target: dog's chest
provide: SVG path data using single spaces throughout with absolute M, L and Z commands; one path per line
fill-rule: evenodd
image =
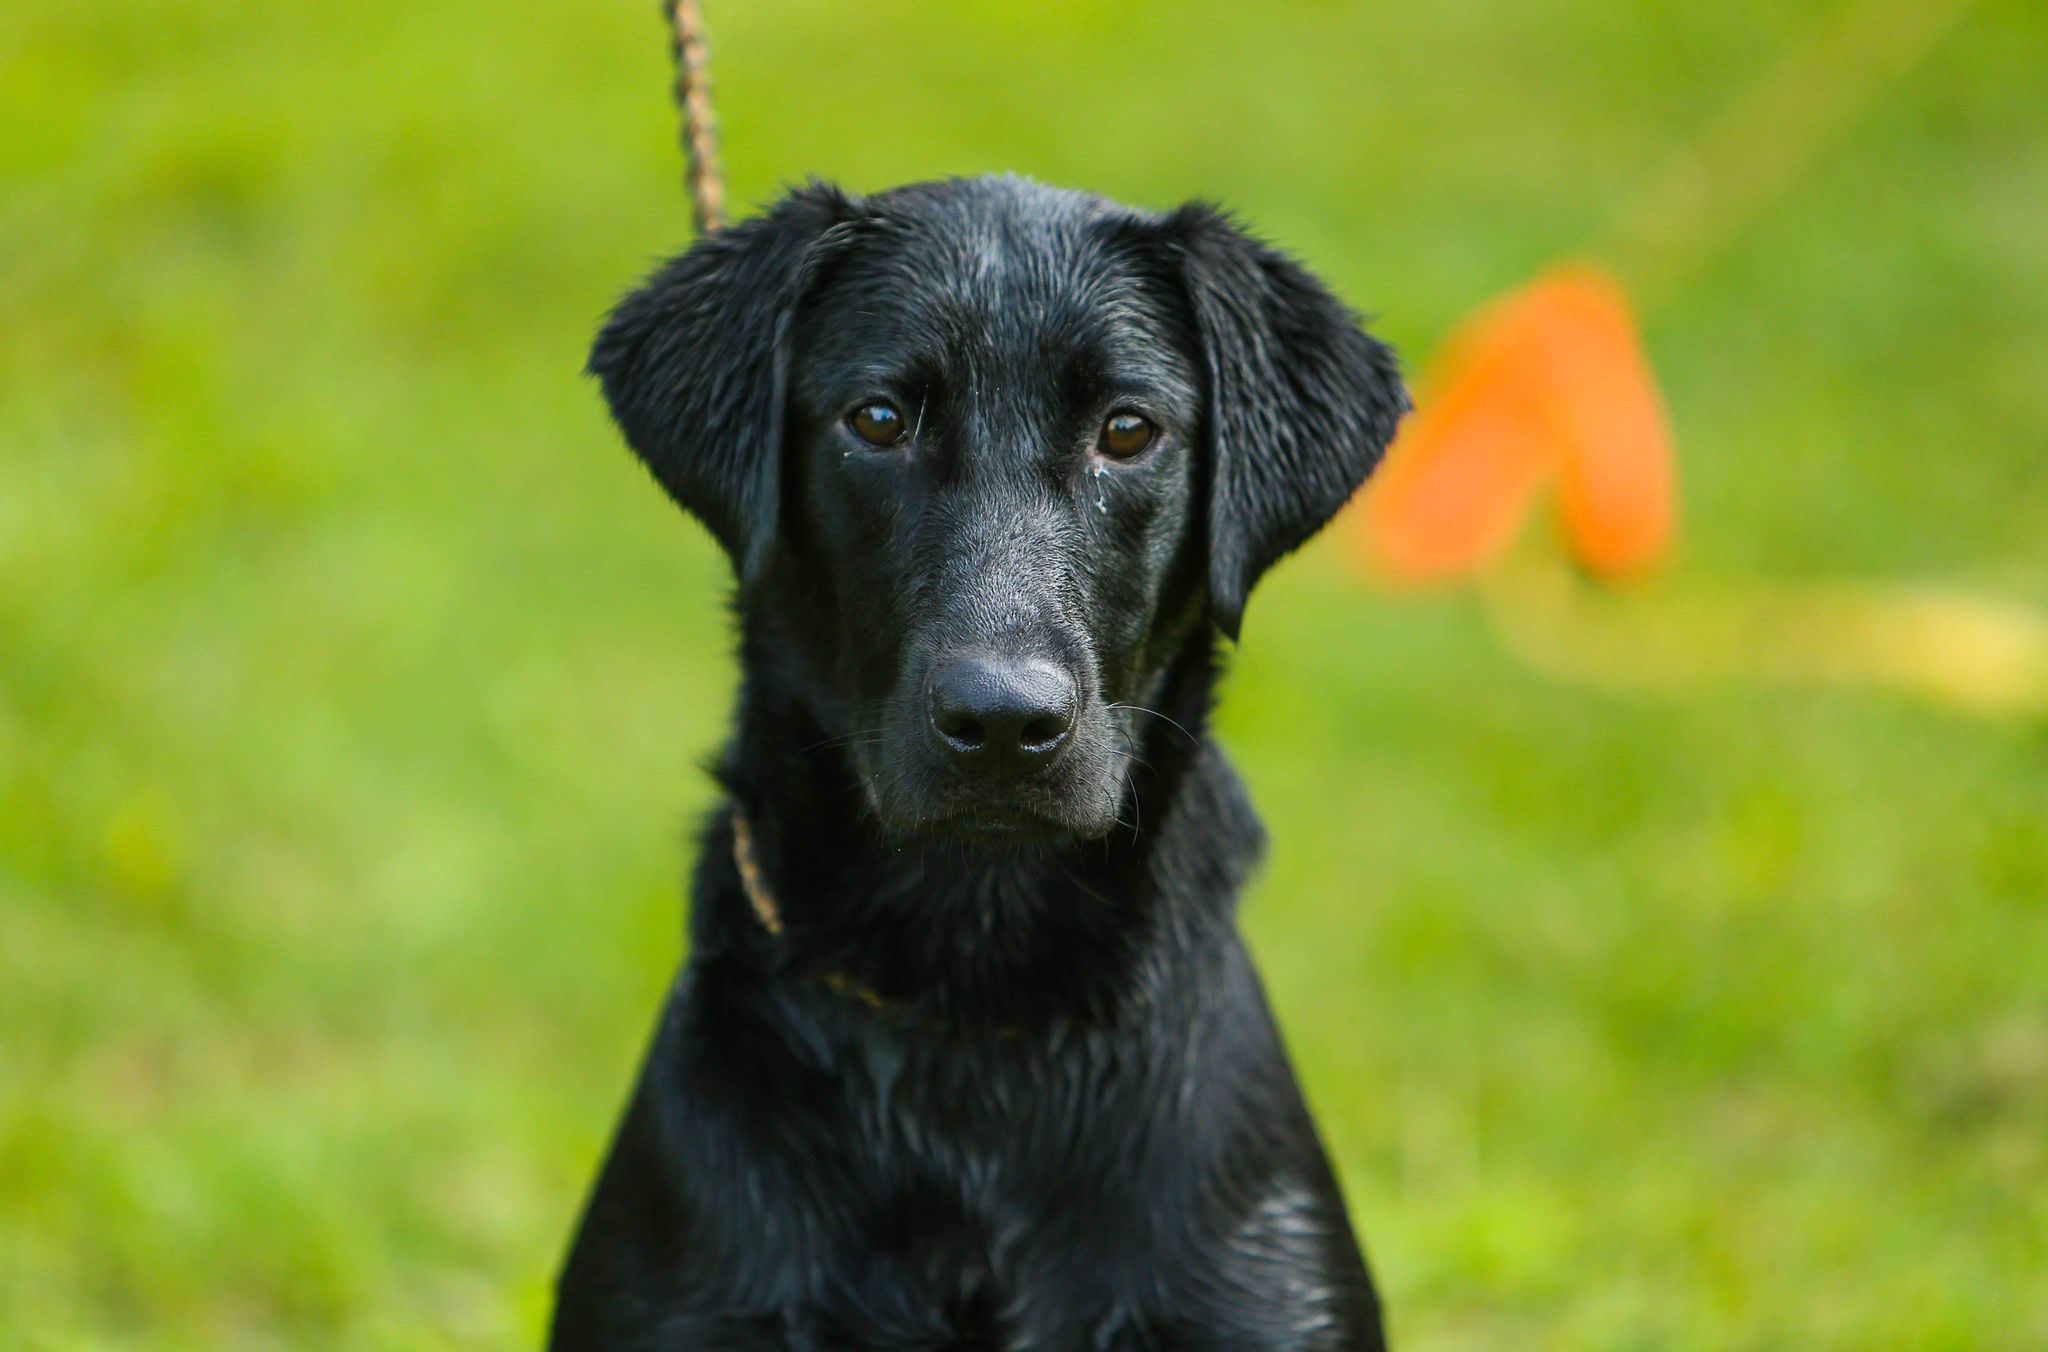
M 1315 1239 L 1305 1243 L 1287 1203 L 1261 1209 L 1213 1244 L 1176 1252 L 1158 1233 L 1142 1239 L 1128 1215 L 1118 1216 L 1098 1198 L 1062 1197 L 1058 1208 L 1009 1202 L 985 1209 L 963 1207 L 943 1191 L 911 1187 L 883 1205 L 873 1224 L 857 1225 L 818 1256 L 801 1278 L 806 1290 L 779 1310 L 781 1346 L 791 1349 L 904 1348 L 1018 1352 L 1087 1349 L 1109 1352 L 1288 1349 L 1300 1352 L 1349 1346 L 1345 1341 Z
M 1237 1226 L 1215 1225 L 1215 1154 L 1205 1148 L 1206 1128 L 1173 1092 L 1179 1076 L 1116 1045 L 1070 1048 L 1056 1063 L 1005 1062 L 1000 1046 L 975 1057 L 973 1074 L 958 1074 L 955 1060 L 923 1058 L 916 1048 L 880 1044 L 845 1064 L 839 1091 L 791 1156 L 784 1203 L 803 1217 L 798 1244 L 754 1259 L 778 1264 L 786 1298 L 777 1316 L 789 1348 L 1132 1349 L 1163 1347 L 1315 1347 L 1317 1243 L 1295 1211 L 1255 1205 Z M 1233 1289 L 1245 1330 L 1221 1342 L 1192 1336 L 1182 1319 L 1218 1289 Z M 1278 1340 L 1259 1335 L 1293 1323 Z
M 1077 1245 L 1077 1228 L 1036 1208 L 1008 1203 L 985 1209 L 963 1205 L 945 1189 L 913 1185 L 892 1198 L 880 1199 L 867 1223 L 853 1222 L 802 1276 L 803 1294 L 784 1307 L 791 1346 L 1010 1349 L 1123 1346 L 1117 1332 L 1136 1323 L 1119 1292 L 1148 1286 L 1133 1250 L 1119 1253 L 1113 1245 Z
M 903 1279 L 966 1292 L 1005 1289 L 1014 1294 L 1042 1282 L 1078 1286 L 1157 1248 L 1155 1231 L 1165 1218 L 1162 1138 L 1179 1134 L 1166 1072 L 1152 1057 L 1118 1038 L 1079 1038 L 1052 1056 L 999 1038 L 965 1056 L 944 1045 L 877 1039 L 848 1050 L 836 1111 L 821 1123 L 845 1158 L 851 1225 L 837 1231 L 857 1268 L 879 1263 Z

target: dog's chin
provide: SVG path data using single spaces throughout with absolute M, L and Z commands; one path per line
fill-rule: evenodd
M 1023 803 L 997 798 L 981 802 L 940 804 L 894 811 L 878 803 L 877 815 L 886 833 L 899 839 L 945 840 L 988 851 L 1022 850 L 1102 838 L 1116 825 L 1114 811 L 1077 811 L 1067 804 L 1052 805 L 1033 800 Z
M 1114 813 L 1095 814 L 1063 812 L 1055 814 L 1000 805 L 967 808 L 924 819 L 916 829 L 918 835 L 954 840 L 978 849 L 997 851 L 1052 846 L 1067 842 L 1100 839 L 1115 825 Z
M 997 851 L 1020 849 L 1057 844 L 1075 834 L 1066 823 L 1035 813 L 1001 809 L 982 809 L 965 811 L 924 820 L 914 833 L 924 837 L 953 840 L 978 849 Z
M 1123 785 L 1113 774 L 1094 775 L 1056 775 L 1003 789 L 982 790 L 970 784 L 926 781 L 906 783 L 866 778 L 869 804 L 885 834 L 897 840 L 946 840 L 989 851 L 1020 850 L 1102 838 L 1116 826 Z

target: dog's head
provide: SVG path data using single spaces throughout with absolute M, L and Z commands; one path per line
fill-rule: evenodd
M 734 559 L 743 610 L 776 628 L 799 699 L 849 754 L 874 813 L 893 832 L 947 831 L 994 843 L 1109 831 L 1126 785 L 1132 714 L 1199 625 L 1235 636 L 1253 583 L 1335 514 L 1371 470 L 1407 405 L 1392 355 L 1309 273 L 1202 205 L 1159 216 L 1009 178 L 918 184 L 859 201 L 823 185 L 796 191 L 767 213 L 700 241 L 617 306 L 590 358 L 624 435 L 678 502 L 706 523 Z

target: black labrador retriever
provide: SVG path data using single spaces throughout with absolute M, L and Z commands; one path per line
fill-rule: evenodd
M 862 199 L 816 184 L 689 249 L 616 307 L 589 361 L 624 435 L 679 503 L 706 523 L 735 563 L 742 677 L 735 728 L 719 774 L 731 798 L 702 832 L 689 952 L 558 1286 L 556 1349 L 1363 1349 L 1383 1346 L 1377 1299 L 1233 915 L 1263 835 L 1239 781 L 1205 730 L 1219 659 L 1262 572 L 1325 524 L 1367 476 L 1408 404 L 1393 356 L 1309 273 L 1202 204 L 1159 215 L 1006 177 L 918 184 Z

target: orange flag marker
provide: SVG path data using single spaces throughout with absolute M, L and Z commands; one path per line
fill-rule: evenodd
M 1353 535 L 1376 568 L 1398 582 L 1448 581 L 1475 572 L 1508 543 L 1542 485 L 1555 481 L 1566 544 L 1580 565 L 1601 576 L 1624 577 L 1644 571 L 1668 553 L 1677 520 L 1674 457 L 1668 422 L 1625 296 L 1613 278 L 1587 265 L 1558 268 L 1483 310 L 1451 338 L 1410 419 L 1365 496 Z

